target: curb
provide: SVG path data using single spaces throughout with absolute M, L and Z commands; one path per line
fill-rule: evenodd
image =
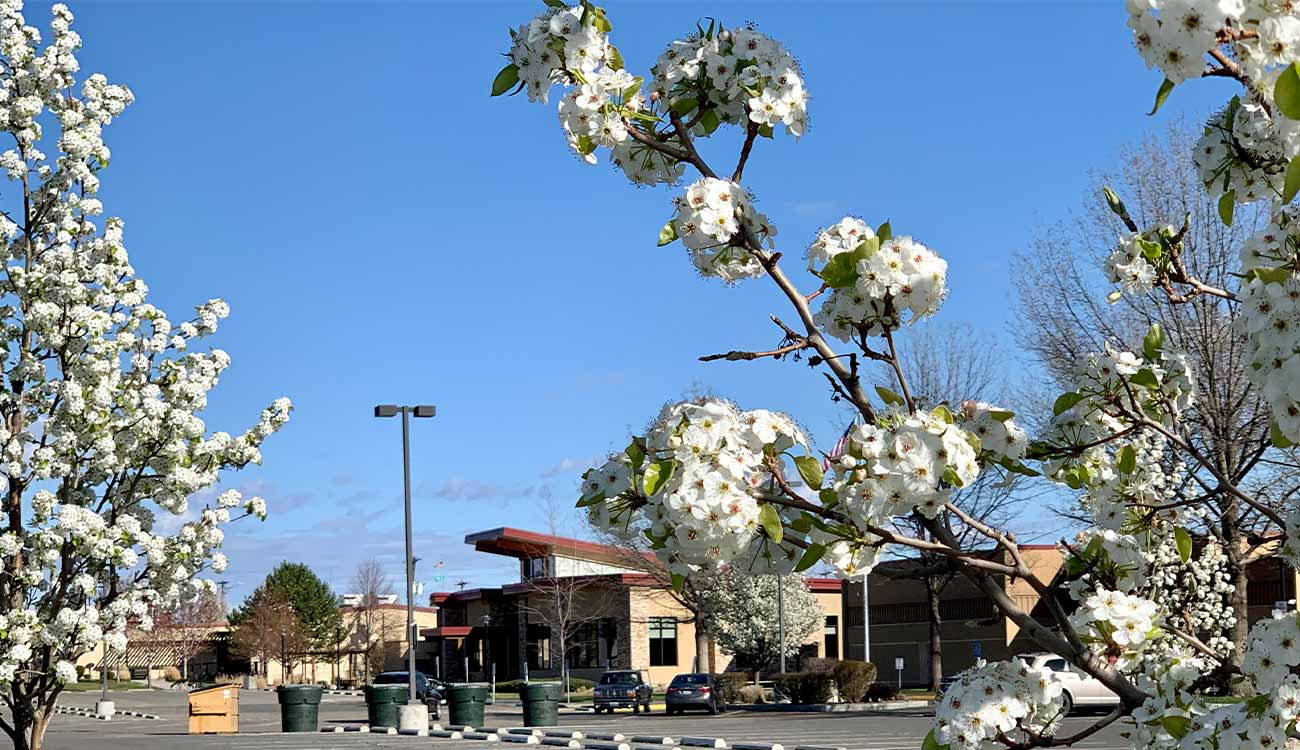
M 690 747 L 719 748 L 727 748 L 727 744 L 726 740 L 719 738 L 689 737 L 682 737 L 679 741 L 679 745 Z

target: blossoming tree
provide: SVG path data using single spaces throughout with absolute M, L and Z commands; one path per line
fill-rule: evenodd
M 692 173 L 659 234 L 659 245 L 680 242 L 699 273 L 731 284 L 765 279 L 793 309 L 792 324 L 774 315 L 779 344 L 703 357 L 730 362 L 801 355 L 862 418 L 828 472 L 792 418 L 711 398 L 671 404 L 624 450 L 585 474 L 580 506 L 608 528 L 645 538 L 678 576 L 735 564 L 756 572 L 801 571 L 824 559 L 845 575 L 864 574 L 891 544 L 949 557 L 1037 646 L 1061 655 L 1119 695 L 1117 708 L 1076 733 L 1059 733 L 1063 686 L 1017 660 L 982 665 L 961 675 L 939 706 L 927 747 L 967 748 L 1073 745 L 1126 716 L 1134 716 L 1133 747 L 1196 748 L 1278 747 L 1300 713 L 1300 632 L 1294 612 L 1254 626 L 1239 668 L 1227 657 L 1233 645 L 1223 634 L 1222 550 L 1198 547 L 1189 531 L 1225 496 L 1264 515 L 1286 532 L 1276 551 L 1292 565 L 1300 561 L 1300 514 L 1268 505 L 1223 474 L 1188 435 L 1185 419 L 1196 411 L 1193 368 L 1155 326 L 1138 341 L 1115 341 L 1078 361 L 1072 386 L 1055 400 L 1048 428 L 1031 441 L 1007 410 L 976 401 L 920 408 L 897 359 L 901 325 L 937 313 L 946 293 L 946 262 L 920 241 L 851 216 L 826 226 L 806 245 L 808 291 L 796 284 L 774 243 L 778 229 L 743 186 L 746 166 L 764 141 L 804 135 L 809 98 L 797 62 L 780 42 L 754 29 L 711 21 L 669 45 L 644 77 L 632 74 L 611 39 L 612 23 L 600 7 L 546 0 L 547 10 L 512 32 L 508 61 L 491 86 L 494 96 L 520 90 L 543 104 L 560 87 L 559 120 L 569 148 L 593 165 L 603 156 L 637 185 L 674 185 Z M 1156 106 L 1181 82 L 1206 75 L 1236 79 L 1244 90 L 1213 118 L 1197 151 L 1206 184 L 1228 223 L 1238 202 L 1264 203 L 1274 217 L 1241 254 L 1241 289 L 1219 288 L 1192 275 L 1180 257 L 1183 229 L 1136 226 L 1119 196 L 1107 191 L 1108 204 L 1127 226 L 1106 266 L 1119 295 L 1158 292 L 1180 305 L 1208 295 L 1242 306 L 1252 348 L 1250 371 L 1273 409 L 1273 441 L 1280 449 L 1300 440 L 1300 213 L 1287 205 L 1300 186 L 1300 6 L 1268 0 L 1129 0 L 1130 23 L 1139 52 L 1166 75 Z M 1044 581 L 1024 563 L 1015 533 L 975 519 L 951 502 L 951 493 L 988 473 L 1044 475 L 1081 493 L 1095 525 L 1073 544 L 1060 574 Z M 1229 704 L 1207 702 L 1204 691 L 1212 673 L 1231 671 L 1251 699 Z M 1024 579 L 1041 597 L 1048 621 L 1034 619 L 1006 594 L 1004 578 Z M 734 165 L 723 171 L 696 146 L 737 131 Z M 882 363 L 896 374 L 896 387 L 864 388 L 863 364 Z M 972 529 L 1000 554 L 965 552 L 955 539 L 960 528 Z M 1170 473 L 1196 477 L 1201 493 L 1179 500 Z M 892 518 L 916 518 L 925 535 L 900 533 Z M 1203 605 L 1188 604 L 1198 585 L 1204 589 Z
M 199 414 L 230 357 L 222 350 L 197 350 L 229 310 L 218 298 L 199 305 L 191 319 L 176 323 L 146 301 L 147 288 L 128 262 L 121 219 L 105 216 L 97 192 L 111 154 L 101 132 L 133 99 L 131 91 L 96 74 L 77 81 L 79 37 L 70 27 L 72 17 L 66 6 L 54 5 L 48 45 L 23 17 L 21 1 L 0 0 L 0 128 L 9 144 L 0 157 L 9 185 L 0 195 L 0 444 L 0 520 L 0 697 L 5 707 L 0 726 L 18 749 L 39 748 L 62 685 L 76 679 L 75 659 L 102 641 L 111 651 L 125 649 L 127 621 L 148 628 L 151 608 L 215 589 L 198 575 L 225 569 L 222 527 L 235 516 L 265 517 L 265 501 L 227 489 L 201 508 L 190 509 L 191 496 L 216 484 L 221 471 L 260 462 L 259 445 L 287 420 L 291 407 L 287 398 L 271 403 L 253 426 L 238 435 L 208 431 Z
M 739 666 L 750 671 L 764 670 L 784 656 L 793 658 L 807 640 L 822 630 L 825 617 L 802 576 L 752 575 L 736 566 L 727 566 L 715 574 L 703 577 L 698 585 L 700 605 L 706 612 L 706 629 L 724 651 L 734 655 Z M 778 585 L 782 596 L 778 601 Z

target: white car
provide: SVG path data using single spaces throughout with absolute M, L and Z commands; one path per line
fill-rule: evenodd
M 1064 713 L 1068 714 L 1074 706 L 1114 706 L 1120 703 L 1119 696 L 1103 685 L 1100 681 L 1075 667 L 1059 655 L 1048 653 L 1023 654 L 1021 658 L 1033 669 L 1054 675 L 1063 685 Z

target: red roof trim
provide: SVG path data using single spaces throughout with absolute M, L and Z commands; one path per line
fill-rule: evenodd
M 370 609 L 398 610 L 401 611 L 406 611 L 406 604 L 394 603 L 392 604 L 375 604 Z M 436 608 L 427 606 L 414 606 L 412 611 L 429 614 L 434 614 L 437 612 Z M 363 607 L 352 605 L 342 605 L 338 608 L 343 612 L 351 612 L 365 609 Z
M 420 635 L 424 637 L 452 637 L 457 638 L 469 636 L 473 630 L 473 626 L 445 626 L 437 628 L 425 629 L 420 631 Z
M 586 553 L 616 560 L 628 553 L 621 548 L 583 540 L 534 532 L 508 527 L 500 527 L 466 535 L 464 543 L 473 545 L 476 550 L 526 559 L 530 554 L 537 555 L 568 551 Z M 653 555 L 646 554 L 647 558 L 654 559 Z
M 807 578 L 806 582 L 810 591 L 817 593 L 838 593 L 842 591 L 842 579 L 836 578 Z

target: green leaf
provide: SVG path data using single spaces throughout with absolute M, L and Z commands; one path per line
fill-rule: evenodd
M 640 469 L 644 462 L 646 456 L 646 452 L 639 439 L 634 438 L 625 451 L 631 462 L 634 469 Z
M 1188 563 L 1191 558 L 1192 550 L 1192 539 L 1189 533 L 1184 528 L 1178 527 L 1174 532 L 1176 544 L 1180 559 L 1184 564 Z
M 940 744 L 935 737 L 935 730 L 931 729 L 924 739 L 921 750 L 946 750 L 951 746 L 944 744 Z
M 1163 248 L 1160 243 L 1143 238 L 1138 238 L 1137 243 L 1141 251 L 1142 256 L 1150 262 L 1157 262 L 1163 254 Z
M 1175 84 L 1166 78 L 1160 86 L 1156 95 L 1153 108 L 1148 114 L 1148 116 L 1154 115 L 1165 102 L 1174 88 Z
M 1233 217 L 1236 197 L 1235 190 L 1230 190 L 1222 195 L 1217 203 L 1219 216 L 1225 225 L 1230 227 L 1233 222 Z
M 833 490 L 828 488 L 824 488 L 819 493 L 819 499 L 822 503 L 824 507 L 829 508 L 833 507 L 838 504 L 839 500 L 837 493 Z
M 789 524 L 789 528 L 797 533 L 804 534 L 808 533 L 812 527 L 812 523 L 810 519 L 807 515 L 802 515 Z
M 1159 323 L 1153 323 L 1144 337 L 1143 342 L 1143 351 L 1147 359 L 1151 361 L 1158 361 L 1164 344 L 1164 335 Z
M 1270 428 L 1270 435 L 1273 446 L 1280 449 L 1284 449 L 1292 446 L 1293 442 L 1282 432 L 1278 422 L 1272 421 Z
M 1174 715 L 1162 716 L 1160 720 L 1163 729 L 1169 734 L 1177 739 L 1182 739 L 1186 734 L 1190 725 L 1190 720 L 1187 716 Z
M 1108 206 L 1112 212 L 1121 217 L 1127 215 L 1127 211 L 1118 195 L 1108 186 L 1103 186 L 1103 193 Z
M 765 504 L 761 507 L 758 519 L 766 537 L 774 543 L 780 543 L 783 537 L 783 526 L 779 515 L 776 510 L 775 506 L 769 504 Z
M 1067 392 L 1062 394 L 1055 400 L 1053 408 L 1053 415 L 1058 416 L 1073 407 L 1085 398 L 1084 394 L 1076 392 Z
M 858 275 L 857 262 L 852 253 L 842 253 L 833 257 L 822 270 L 820 274 L 824 282 L 829 286 L 836 289 L 851 288 L 855 286 Z
M 566 0 L 544 0 L 545 5 L 549 7 L 556 8 L 564 8 L 568 7 Z
M 608 66 L 613 70 L 621 70 L 625 67 L 625 63 L 620 51 L 615 46 L 609 45 L 606 57 Z
M 646 495 L 652 496 L 661 490 L 674 473 L 676 462 L 670 458 L 651 463 L 646 469 L 643 479 L 643 488 Z
M 1292 274 L 1291 268 L 1283 267 L 1273 267 L 1269 268 L 1253 268 L 1250 275 L 1266 283 L 1282 284 L 1289 280 Z
M 933 415 L 948 424 L 953 424 L 954 418 L 951 412 L 946 405 L 941 404 L 932 409 L 932 415 Z
M 691 98 L 687 98 L 674 101 L 669 108 L 671 112 L 680 116 L 684 116 L 697 108 L 698 104 L 698 100 Z
M 675 592 L 681 593 L 684 587 L 686 580 L 685 575 L 674 573 L 671 575 L 672 587 Z
M 1284 180 L 1284 187 L 1282 197 L 1284 203 L 1289 203 L 1296 195 L 1300 190 L 1300 155 L 1290 161 L 1287 167 Z
M 906 404 L 903 397 L 890 389 L 879 385 L 874 388 L 883 403 L 902 406 Z
M 507 92 L 519 82 L 518 69 L 514 63 L 510 63 L 500 70 L 492 83 L 491 96 L 498 96 Z
M 581 498 L 574 506 L 580 508 L 593 506 L 605 501 L 606 497 L 603 493 L 597 492 L 596 494 L 589 497 Z
M 774 129 L 773 124 L 767 123 L 759 126 L 758 131 L 760 136 L 771 139 L 774 137 Z
M 1013 412 L 1004 410 L 989 410 L 989 416 L 995 420 L 1004 423 L 1010 420 L 1015 416 Z
M 706 135 L 714 132 L 720 126 L 720 120 L 716 109 L 710 108 L 702 113 L 699 123 Z
M 1136 385 L 1142 386 L 1153 390 L 1159 388 L 1159 382 L 1154 372 L 1149 369 L 1142 369 L 1129 378 L 1130 382 Z
M 634 77 L 634 83 L 625 88 L 622 92 L 622 100 L 626 102 L 632 99 L 640 92 L 643 81 L 641 77 Z
M 1123 474 L 1132 474 L 1136 468 L 1136 452 L 1132 445 L 1125 445 L 1118 451 L 1117 462 L 1118 470 Z
M 592 24 L 595 29 L 604 33 L 609 33 L 612 29 L 612 25 L 608 20 L 602 8 L 595 8 L 593 13 L 591 14 L 593 19 Z
M 678 235 L 674 221 L 670 219 L 661 229 L 658 239 L 658 246 L 663 246 L 672 242 L 678 239 Z
M 802 572 L 810 568 L 820 560 L 824 555 L 826 551 L 826 546 L 815 543 L 810 545 L 804 552 L 797 563 L 794 569 L 796 573 Z
M 959 488 L 964 486 L 964 484 L 958 475 L 955 469 L 951 466 L 946 466 L 941 479 L 950 486 Z
M 1280 73 L 1274 85 L 1274 100 L 1278 110 L 1289 119 L 1300 120 L 1300 64 L 1294 62 Z
M 887 242 L 892 238 L 892 229 L 889 221 L 887 220 L 877 228 L 876 235 L 879 241 L 882 245 Z
M 816 458 L 809 456 L 799 456 L 794 458 L 795 463 L 799 473 L 805 483 L 811 488 L 817 490 L 821 489 L 824 477 L 820 463 Z
M 591 154 L 596 149 L 596 144 L 588 135 L 582 134 L 577 136 L 577 149 L 580 154 L 585 155 Z

